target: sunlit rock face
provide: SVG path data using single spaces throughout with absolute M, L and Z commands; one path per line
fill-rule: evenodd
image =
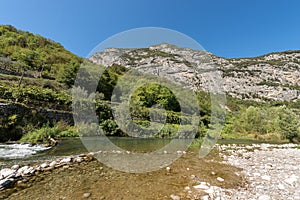
M 223 90 L 230 96 L 242 99 L 248 99 L 258 101 L 276 100 L 281 101 L 295 101 L 300 99 L 300 51 L 291 51 L 274 53 L 252 58 L 233 58 L 229 59 L 218 57 L 208 52 L 201 50 L 194 50 L 186 48 L 181 48 L 174 45 L 166 44 L 159 44 L 148 48 L 128 49 L 111 48 L 107 49 L 103 52 L 96 53 L 88 59 L 92 62 L 106 66 L 110 66 L 116 64 L 124 66 L 128 68 L 133 68 L 145 73 L 148 73 L 163 77 L 175 83 L 196 91 L 201 90 L 212 92 L 215 90 Z

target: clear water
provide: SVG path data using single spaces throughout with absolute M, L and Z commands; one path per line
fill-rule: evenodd
M 11 166 L 15 164 L 24 165 L 29 164 L 33 165 L 36 163 L 40 163 L 46 161 L 50 161 L 62 156 L 76 155 L 88 152 L 80 138 L 68 138 L 60 141 L 57 146 L 50 148 L 43 147 L 42 145 L 38 146 L 32 146 L 28 144 L 0 144 L 0 169 Z M 148 152 L 157 150 L 163 147 L 168 144 L 172 140 L 168 139 L 149 139 L 137 138 L 115 137 L 110 137 L 109 140 L 117 146 L 125 150 L 139 152 Z M 260 143 L 257 141 L 249 141 L 241 140 L 243 141 L 233 140 L 219 140 L 218 143 L 241 143 L 245 144 L 256 143 Z M 101 144 L 101 140 L 95 141 L 92 137 L 88 143 L 96 145 L 104 145 L 106 144 Z M 87 142 L 85 139 L 85 144 Z
M 38 146 L 31 146 L 28 144 L 14 144 L 10 145 L 4 144 L 0 144 L 0 169 L 11 166 L 15 164 L 24 165 L 29 164 L 33 165 L 40 162 L 54 160 L 59 157 L 63 156 L 76 155 L 88 152 L 84 145 L 79 138 L 69 138 L 59 141 L 57 146 L 50 148 L 43 147 L 42 145 Z M 142 152 L 153 151 L 158 149 L 168 144 L 170 140 L 166 139 L 152 139 L 130 138 L 126 138 L 110 137 L 110 141 L 120 148 L 130 151 Z M 88 143 L 88 144 L 101 145 L 101 140 L 95 141 L 92 137 Z M 87 142 L 85 139 L 85 145 Z

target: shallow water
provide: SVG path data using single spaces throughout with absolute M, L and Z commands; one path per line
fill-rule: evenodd
M 87 149 L 91 149 L 91 146 L 95 146 L 95 151 L 96 151 L 102 148 L 106 145 L 107 141 L 100 138 L 94 139 L 96 138 L 85 139 L 83 144 L 81 138 L 69 138 L 60 140 L 57 146 L 50 148 L 46 148 L 41 145 L 39 146 L 32 146 L 28 144 L 0 144 L 0 169 L 11 166 L 15 164 L 23 165 L 30 164 L 39 163 L 50 160 L 54 160 L 58 157 L 64 156 L 75 155 L 88 152 Z M 109 141 L 118 147 L 124 150 L 136 152 L 150 152 L 161 149 L 170 143 L 171 139 L 152 139 L 117 137 L 109 137 Z M 258 141 L 242 140 L 220 140 L 217 142 L 223 144 L 238 143 L 243 144 L 262 143 Z M 88 148 L 85 147 L 86 144 Z

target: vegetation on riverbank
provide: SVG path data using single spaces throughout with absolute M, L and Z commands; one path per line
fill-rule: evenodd
M 79 137 L 77 129 L 73 126 L 71 126 L 67 125 L 62 122 L 59 123 L 58 122 L 55 126 L 51 127 L 48 125 L 47 124 L 42 127 L 42 128 L 35 130 L 32 131 L 24 135 L 23 136 L 20 140 L 20 142 L 30 142 L 35 144 L 38 143 L 47 143 L 51 137 L 52 138 L 58 139 L 64 137 Z

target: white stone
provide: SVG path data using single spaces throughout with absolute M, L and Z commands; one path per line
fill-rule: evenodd
M 271 199 L 270 196 L 266 195 L 262 195 L 257 199 L 260 200 L 270 200 Z
M 52 161 L 49 165 L 51 167 L 55 167 L 57 163 L 56 161 Z
M 202 195 L 201 200 L 209 200 L 209 196 L 207 195 L 203 196 Z
M 278 186 L 278 189 L 283 190 L 285 189 L 285 186 L 282 184 L 278 184 L 277 188 Z
M 17 170 L 17 173 L 21 174 L 25 173 L 23 172 L 29 168 L 29 166 L 24 166 L 20 168 Z
M 209 189 L 209 185 L 208 187 L 207 185 L 204 181 L 205 184 L 203 184 L 203 181 L 201 184 L 193 186 L 196 190 L 197 189 L 205 190 Z
M 253 173 L 253 176 L 257 176 L 257 177 L 261 176 L 261 174 L 257 172 Z
M 173 200 L 180 200 L 180 197 L 174 194 L 173 194 L 169 196 L 171 197 L 170 198 Z
M 291 177 L 284 180 L 285 182 L 291 185 L 293 185 L 293 183 L 297 181 L 297 177 L 294 175 L 291 176 Z
M 0 179 L 2 179 L 11 175 L 15 173 L 16 171 L 12 169 L 8 168 L 3 168 L 5 169 L 1 169 L 0 174 Z
M 69 157 L 65 158 L 64 158 L 59 162 L 62 163 L 68 163 L 72 161 L 73 160 Z
M 10 168 L 13 170 L 17 170 L 21 167 L 20 166 L 16 164 L 17 165 L 14 165 Z
M 220 182 L 224 182 L 224 179 L 220 177 L 217 177 L 217 180 Z
M 189 191 L 190 189 L 189 185 L 188 187 L 187 185 L 184 189 L 185 191 Z
M 36 169 L 32 167 L 29 167 L 23 171 L 23 174 L 28 175 L 33 173 L 37 170 Z
M 83 161 L 84 160 L 80 157 L 76 157 L 74 160 L 74 162 L 78 162 L 79 163 Z
M 166 171 L 169 172 L 170 172 L 171 168 L 170 167 L 166 167 Z
M 213 194 L 215 192 L 214 189 L 210 188 L 203 191 L 209 194 Z
M 264 180 L 269 181 L 271 180 L 271 177 L 267 175 L 263 175 L 261 178 Z
M 47 163 L 44 163 L 40 165 L 41 168 L 45 168 L 49 166 Z
M 83 196 L 83 198 L 87 198 L 90 197 L 91 193 L 84 193 Z

